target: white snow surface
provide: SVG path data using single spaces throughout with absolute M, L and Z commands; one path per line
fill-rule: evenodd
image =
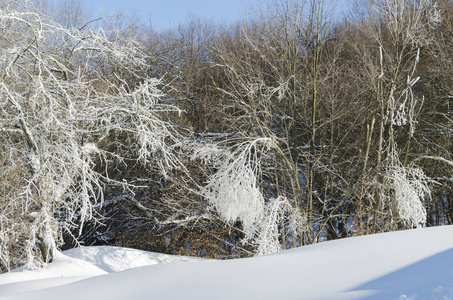
M 65 251 L 58 254 L 53 262 L 45 269 L 34 271 L 18 270 L 0 275 L 0 299 L 63 299 L 68 300 L 109 299 L 307 299 L 453 299 L 453 226 L 442 226 L 357 237 L 321 243 L 259 257 L 224 261 L 220 260 L 205 260 L 187 257 L 167 255 L 117 247 L 87 247 Z

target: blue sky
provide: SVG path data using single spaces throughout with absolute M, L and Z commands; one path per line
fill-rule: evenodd
M 265 0 L 80 0 L 91 13 L 90 17 L 95 18 L 99 16 L 102 10 L 104 16 L 113 15 L 120 12 L 130 16 L 134 15 L 140 18 L 141 21 L 147 24 L 151 23 L 156 30 L 161 31 L 171 28 L 177 27 L 180 23 L 184 23 L 190 16 L 219 21 L 225 23 L 230 23 L 238 20 L 246 16 L 251 12 L 252 8 L 258 8 L 268 1 Z M 336 13 L 341 14 L 340 12 L 345 10 L 346 5 L 351 0 L 330 0 L 336 4 Z M 55 2 L 62 1 L 72 1 L 70 0 L 50 0 Z
M 123 12 L 128 15 L 136 15 L 145 23 L 151 22 L 156 30 L 163 30 L 175 27 L 186 20 L 190 14 L 192 16 L 206 18 L 224 22 L 232 22 L 247 14 L 251 6 L 258 6 L 260 0 L 163 0 L 83 0 L 86 9 L 90 10 L 93 17 L 97 17 L 102 9 L 104 15 L 111 15 L 119 12 Z

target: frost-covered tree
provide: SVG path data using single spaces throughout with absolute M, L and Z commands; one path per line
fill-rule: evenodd
M 335 153 L 340 147 L 332 143 L 339 131 L 335 123 L 343 117 L 342 107 L 336 103 L 338 92 L 336 86 L 340 80 L 336 62 L 336 50 L 329 40 L 333 32 L 333 24 L 329 17 L 329 4 L 323 0 L 303 1 L 293 1 L 269 1 L 267 8 L 257 14 L 256 19 L 238 26 L 234 36 L 217 45 L 218 57 L 216 67 L 223 70 L 228 85 L 218 83 L 217 89 L 223 93 L 224 103 L 222 112 L 230 114 L 229 123 L 236 133 L 233 137 L 233 143 L 262 138 L 266 138 L 274 141 L 275 146 L 270 149 L 268 155 L 270 157 L 262 168 L 264 179 L 261 184 L 261 189 L 267 196 L 266 203 L 273 199 L 284 199 L 307 219 L 306 224 L 300 228 L 301 236 L 292 230 L 281 229 L 280 237 L 283 247 L 312 243 L 318 241 L 331 220 L 336 217 L 339 203 L 333 194 L 340 193 L 341 171 L 336 171 L 335 160 L 340 156 Z M 284 241 L 285 232 L 292 232 L 296 241 Z
M 219 147 L 215 144 L 210 144 L 198 148 L 192 159 L 200 159 L 214 167 L 216 171 L 209 179 L 208 183 L 201 191 L 211 208 L 218 213 L 223 220 L 230 224 L 240 221 L 244 234 L 243 243 L 249 243 L 256 246 L 256 254 L 261 255 L 280 251 L 285 243 L 285 230 L 290 230 L 294 244 L 300 238 L 306 225 L 306 218 L 302 211 L 291 202 L 283 196 L 274 197 L 263 194 L 263 177 L 270 172 L 262 169 L 267 165 L 267 160 L 271 160 L 275 153 L 282 154 L 281 150 L 271 138 L 260 138 L 244 142 L 231 147 Z
M 368 1 L 369 20 L 362 28 L 372 39 L 371 51 L 374 51 L 377 64 L 367 64 L 370 80 L 375 98 L 375 115 L 370 119 L 369 128 L 373 128 L 376 121 L 378 129 L 377 144 L 376 165 L 373 183 L 375 188 L 373 192 L 369 191 L 369 195 L 373 195 L 370 205 L 374 209 L 369 209 L 366 216 L 362 216 L 362 209 L 358 210 L 359 218 L 367 223 L 372 219 L 371 231 L 392 230 L 398 227 L 401 220 L 406 227 L 416 227 L 424 225 L 426 220 L 425 202 L 430 199 L 429 180 L 422 170 L 409 159 L 419 115 L 425 100 L 423 96 L 415 96 L 414 87 L 421 78 L 416 74 L 420 58 L 420 48 L 429 45 L 432 41 L 431 30 L 440 24 L 441 19 L 436 1 L 424 0 L 417 1 L 405 0 L 385 0 L 383 1 Z M 368 147 L 363 171 L 366 171 L 369 152 Z M 367 139 L 371 144 L 372 129 Z M 398 143 L 403 144 L 401 148 Z
M 53 21 L 52 17 L 34 6 L 33 1 L 11 1 L 0 8 L 0 30 L 2 38 L 0 42 L 0 153 L 1 161 L 0 170 L 2 174 L 16 174 L 0 195 L 0 261 L 3 268 L 8 269 L 20 262 L 30 267 L 39 266 L 51 260 L 60 243 L 63 231 L 71 232 L 75 227 L 81 229 L 86 221 L 96 217 L 96 209 L 103 200 L 103 190 L 107 184 L 115 184 L 126 189 L 130 186 L 127 182 L 115 182 L 109 177 L 110 166 L 134 164 L 148 165 L 166 178 L 168 170 L 178 164 L 178 159 L 172 150 L 179 141 L 178 135 L 170 124 L 161 117 L 168 113 L 180 112 L 176 107 L 162 103 L 162 80 L 145 77 L 149 58 L 126 28 L 102 26 L 110 31 L 92 27 L 87 23 L 79 28 Z

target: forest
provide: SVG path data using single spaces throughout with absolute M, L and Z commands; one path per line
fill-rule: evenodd
M 44 0 L 0 0 L 0 273 L 17 267 L 38 268 L 51 261 L 57 249 L 68 249 L 83 245 L 113 245 L 163 253 L 225 259 L 255 256 L 340 238 L 400 230 L 453 224 L 453 0 L 358 0 L 344 16 L 335 15 L 335 5 L 326 0 L 269 0 L 238 23 L 225 24 L 193 17 L 173 29 L 161 33 L 131 17 L 119 15 L 92 19 L 80 1 L 66 1 L 54 6 Z

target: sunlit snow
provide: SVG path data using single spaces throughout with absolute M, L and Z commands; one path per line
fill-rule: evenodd
M 46 269 L 35 271 L 16 271 L 0 275 L 0 299 L 7 299 L 204 299 L 453 299 L 453 225 L 404 231 L 337 240 L 285 251 L 275 254 L 251 258 L 224 261 L 199 259 L 153 253 L 119 247 L 90 247 L 69 250 L 58 254 L 55 259 Z

